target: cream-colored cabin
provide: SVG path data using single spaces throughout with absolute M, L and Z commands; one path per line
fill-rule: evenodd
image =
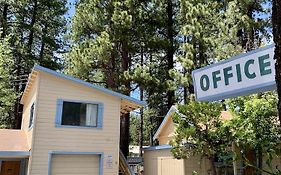
M 195 171 L 198 175 L 207 175 L 211 174 L 211 168 L 209 160 L 199 155 L 191 157 L 187 159 L 175 159 L 171 152 L 172 146 L 169 145 L 169 143 L 173 138 L 175 133 L 176 127 L 172 120 L 172 115 L 176 112 L 178 112 L 176 107 L 172 106 L 168 112 L 153 138 L 154 140 L 158 140 L 159 144 L 158 146 L 144 148 L 144 175 L 193 175 Z M 230 167 L 222 169 L 218 166 L 217 169 L 218 174 L 227 175 L 231 174 L 236 175 L 253 175 L 241 162 L 234 162 L 233 166 L 236 168 Z M 226 111 L 221 111 L 221 120 L 224 121 L 230 120 L 233 118 L 230 112 Z M 273 158 L 272 167 L 281 167 L 281 157 Z M 263 167 L 267 167 L 264 158 Z M 267 174 L 264 171 L 263 175 Z
M 0 175 L 102 175 L 114 175 L 118 174 L 119 164 L 119 144 L 120 114 L 127 113 L 144 105 L 144 102 L 135 99 L 83 81 L 51 70 L 40 66 L 35 66 L 30 75 L 28 83 L 22 97 L 21 102 L 24 106 L 23 113 L 22 126 L 21 130 L 0 130 Z
M 172 114 L 178 111 L 175 106 L 172 106 L 166 115 L 163 121 L 152 139 L 156 140 L 157 139 L 159 143 L 159 146 L 149 147 L 144 149 L 144 175 L 192 175 L 193 171 L 195 171 L 199 174 L 206 175 L 204 174 L 208 173 L 209 167 L 208 161 L 203 159 L 199 156 L 194 156 L 187 159 L 175 159 L 171 152 L 172 146 L 169 145 L 170 140 L 172 140 L 174 136 L 175 130 L 175 125 L 172 120 Z

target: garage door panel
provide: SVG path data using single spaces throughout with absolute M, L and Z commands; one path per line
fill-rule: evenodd
M 53 155 L 52 158 L 52 175 L 98 175 L 99 173 L 99 156 L 97 155 Z

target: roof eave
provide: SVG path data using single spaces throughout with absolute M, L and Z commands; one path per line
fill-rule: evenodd
M 166 115 L 163 120 L 161 124 L 157 130 L 153 137 L 153 140 L 156 140 L 158 137 L 162 129 L 165 125 L 169 118 L 173 113 L 178 111 L 175 105 L 171 106 L 171 107 Z
M 28 158 L 30 156 L 30 152 L 28 151 L 0 151 L 0 157 L 3 158 Z
M 24 100 L 28 93 L 28 91 L 31 87 L 33 82 L 36 78 L 38 73 L 37 73 L 35 69 L 32 69 L 32 70 L 28 77 L 28 81 L 23 92 L 23 94 L 20 100 L 20 104 L 23 104 Z
M 35 71 L 39 71 L 47 73 L 52 75 L 58 77 L 69 80 L 74 82 L 88 87 L 93 88 L 100 91 L 117 97 L 124 100 L 127 100 L 140 106 L 145 106 L 146 104 L 146 102 L 142 101 L 136 99 L 114 91 L 104 88 L 100 86 L 95 85 L 84 81 L 77 78 L 72 77 L 68 75 L 60 73 L 50 69 L 37 65 L 35 65 L 31 73 L 31 76 L 34 72 Z M 22 97 L 21 102 L 22 102 L 24 97 Z M 28 82 L 29 84 L 29 81 Z M 28 87 L 28 84 L 27 85 Z M 26 89 L 25 90 L 26 92 Z

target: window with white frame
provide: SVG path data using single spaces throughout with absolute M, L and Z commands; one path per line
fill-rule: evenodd
M 34 110 L 35 106 L 34 103 L 33 103 L 30 109 L 30 113 L 29 122 L 29 127 L 30 129 L 33 125 L 34 117 Z
M 63 126 L 72 126 L 91 127 L 101 127 L 102 113 L 102 109 L 103 107 L 101 103 L 87 103 L 81 102 L 63 101 L 59 101 L 58 104 L 62 104 L 58 106 L 60 113 L 59 124 Z

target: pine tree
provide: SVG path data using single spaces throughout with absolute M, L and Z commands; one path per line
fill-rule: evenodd
M 242 14 L 242 22 L 239 28 L 238 34 L 240 41 L 241 47 L 242 45 L 243 50 L 248 51 L 255 49 L 263 45 L 265 41 L 269 41 L 271 35 L 269 31 L 271 27 L 270 18 L 270 1 L 266 0 L 255 0 L 257 1 L 249 0 L 237 0 L 237 4 L 241 14 Z
M 181 1 L 179 20 L 181 26 L 180 37 L 181 45 L 179 53 L 177 56 L 177 60 L 180 64 L 179 68 L 172 72 L 176 78 L 176 85 L 183 89 L 184 93 L 184 97 L 183 98 L 186 104 L 189 95 L 194 93 L 191 77 L 191 71 L 201 67 L 229 57 L 241 51 L 241 47 L 239 47 L 239 39 L 237 36 L 238 31 L 241 24 L 240 19 L 242 15 L 239 10 L 236 2 L 232 1 L 225 4 L 221 1 L 211 0 L 207 2 L 200 0 L 192 0 L 190 1 Z
M 159 1 L 148 1 L 144 3 L 140 13 L 139 21 L 142 25 L 138 29 L 141 34 L 139 39 L 141 44 L 139 51 L 140 55 L 134 58 L 131 70 L 125 73 L 127 78 L 142 89 L 145 95 L 145 98 L 148 104 L 148 108 L 156 111 L 155 115 L 151 116 L 151 122 L 155 124 L 156 127 L 151 129 L 151 140 L 154 133 L 163 120 L 163 117 L 172 105 L 177 102 L 176 90 L 173 85 L 174 78 L 169 72 L 174 69 L 175 63 L 175 58 L 178 48 L 178 43 L 177 36 L 179 28 L 177 18 L 179 6 L 179 1 L 175 0 L 161 0 Z M 143 59 L 143 64 L 139 62 Z
M 20 93 L 24 90 L 28 75 L 34 65 L 37 64 L 54 69 L 60 68 L 60 60 L 61 56 L 57 56 L 63 47 L 62 42 L 62 36 L 66 22 L 65 17 L 63 16 L 66 11 L 66 0 L 11 0 L 7 1 L 1 1 L 0 12 L 1 10 L 0 19 L 1 22 L 0 27 L 2 27 L 3 32 L 0 36 L 3 38 L 10 35 L 10 46 L 12 47 L 13 69 L 14 70 L 13 75 L 15 78 L 17 83 L 15 83 L 13 88 L 16 93 Z M 13 114 L 14 118 L 13 123 L 13 128 L 20 128 L 21 124 L 21 119 L 22 105 L 19 104 L 20 98 L 19 96 L 14 105 Z
M 122 1 L 94 1 L 85 0 L 77 2 L 76 13 L 73 19 L 72 32 L 71 38 L 72 46 L 71 50 L 66 56 L 66 72 L 90 82 L 99 84 L 113 90 L 118 91 L 129 96 L 132 90 L 131 81 L 124 77 L 124 72 L 129 70 L 133 60 L 136 55 L 139 48 L 139 41 L 140 31 L 138 31 L 140 24 L 139 19 L 139 10 L 144 3 L 141 1 L 134 1 L 130 0 Z M 121 116 L 120 120 L 120 147 L 126 157 L 128 153 L 129 143 L 129 114 Z
M 280 127 L 281 125 L 281 17 L 280 19 L 281 13 L 281 1 L 275 0 L 273 0 L 272 5 L 272 15 L 273 33 L 273 37 L 275 45 L 275 51 L 274 58 L 276 61 L 275 65 L 276 77 L 275 76 L 277 86 L 278 100 L 278 108 Z
M 18 94 L 14 91 L 13 86 L 16 82 L 13 76 L 13 63 L 12 50 L 10 47 L 9 38 L 3 38 L 5 39 L 0 39 L 0 128 L 11 128 L 14 118 L 13 112 L 13 107 L 16 100 L 19 94 Z M 0 34 L 2 34 L 1 31 Z

